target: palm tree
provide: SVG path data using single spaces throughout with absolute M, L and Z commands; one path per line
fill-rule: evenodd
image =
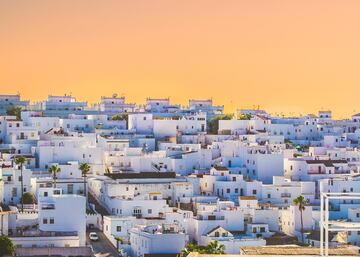
M 15 163 L 20 166 L 21 176 L 21 209 L 22 213 L 24 209 L 23 196 L 24 192 L 23 175 L 23 168 L 26 161 L 26 158 L 23 156 L 19 156 L 15 158 Z
M 218 241 L 214 240 L 216 241 L 211 241 L 207 246 L 207 253 L 210 254 L 224 254 L 225 250 L 225 246 L 223 244 L 219 244 Z
M 301 222 L 301 231 L 302 241 L 304 244 L 304 235 L 303 230 L 304 232 L 303 223 L 303 211 L 304 211 L 306 207 L 304 206 L 309 202 L 301 195 L 299 196 L 293 200 L 293 203 L 297 206 L 298 206 L 300 212 Z
M 87 174 L 90 170 L 90 166 L 86 163 L 81 163 L 79 167 L 79 169 L 80 169 L 82 173 L 82 177 L 84 178 L 84 195 L 86 198 L 86 182 Z
M 56 181 L 57 177 L 56 174 L 62 171 L 61 170 L 57 165 L 51 165 L 53 166 L 49 167 L 48 171 L 51 175 L 52 173 L 53 181 L 53 188 L 56 188 Z
M 181 256 L 184 257 L 188 256 L 191 252 L 206 253 L 206 247 L 204 246 L 198 245 L 193 243 L 189 243 L 182 251 Z
M 124 242 L 123 238 L 119 237 L 115 237 L 115 239 L 117 243 L 117 250 L 119 250 L 120 243 L 121 244 L 125 243 Z

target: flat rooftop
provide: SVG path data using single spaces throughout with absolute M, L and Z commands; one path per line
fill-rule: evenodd
M 16 251 L 16 256 L 31 256 L 35 257 L 50 256 L 71 256 L 88 257 L 92 257 L 96 256 L 92 253 L 92 251 L 90 247 L 55 247 L 51 248 L 17 248 Z
M 115 180 L 118 179 L 151 179 L 172 178 L 176 178 L 176 173 L 174 172 L 141 172 L 137 173 L 117 173 L 103 174 L 106 176 L 110 178 Z
M 317 247 L 309 247 L 293 246 L 289 246 L 283 245 L 285 246 L 255 247 L 244 247 L 240 248 L 241 255 L 254 256 L 264 256 L 262 255 L 271 256 L 308 256 L 306 257 L 313 256 L 320 256 L 320 249 Z M 356 251 L 355 247 L 342 246 L 344 247 L 329 248 L 329 256 L 360 256 Z
M 244 256 L 251 257 L 259 257 L 263 256 L 270 257 L 279 257 L 277 256 L 286 257 L 295 257 L 293 256 L 302 257 L 318 257 L 320 254 L 320 249 L 316 247 L 304 247 L 292 245 L 282 246 L 248 247 L 240 247 L 240 254 L 225 254 L 221 255 L 213 254 L 202 254 L 195 252 L 190 253 L 187 257 L 240 257 Z M 329 256 L 336 257 L 345 257 L 360 256 L 357 250 L 358 248 L 351 246 L 342 246 L 344 247 L 330 248 L 329 251 Z

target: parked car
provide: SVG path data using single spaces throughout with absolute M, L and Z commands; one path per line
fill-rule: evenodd
M 89 235 L 89 239 L 92 241 L 98 241 L 99 239 L 99 238 L 96 232 L 90 232 Z

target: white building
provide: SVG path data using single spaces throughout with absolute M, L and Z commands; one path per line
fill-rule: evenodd
M 185 233 L 183 233 L 176 224 L 162 224 L 164 225 L 135 226 L 130 231 L 130 240 L 131 246 L 132 256 L 137 257 L 143 257 L 147 254 L 179 254 L 184 248 L 187 242 L 187 237 Z
M 301 238 L 301 213 L 298 207 L 299 206 L 291 205 L 290 207 L 280 212 L 281 226 L 281 230 L 286 234 L 291 236 L 295 236 L 299 238 Z M 312 207 L 310 206 L 306 206 L 302 213 L 303 223 L 304 232 L 313 230 L 314 226 L 314 222 L 312 214 Z
M 2 195 L 1 202 L 8 204 L 19 204 L 21 200 L 21 171 L 19 166 L 13 166 L 15 167 L 0 168 L 0 178 L 3 182 L 2 190 Z M 30 169 L 23 168 L 23 183 L 24 193 L 31 191 L 31 179 L 32 173 Z
M 79 241 L 79 246 L 84 246 L 86 238 L 86 198 L 82 196 L 76 195 L 62 194 L 60 189 L 55 188 L 47 189 L 41 189 L 38 196 L 39 214 L 39 230 L 47 232 L 75 232 Z

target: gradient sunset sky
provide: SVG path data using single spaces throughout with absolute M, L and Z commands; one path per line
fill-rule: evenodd
M 21 93 L 24 98 L 36 101 L 46 98 L 48 94 L 72 93 L 79 101 L 98 102 L 101 96 L 116 93 L 126 96 L 128 102 L 143 103 L 146 97 L 170 97 L 172 102 L 186 104 L 188 98 L 213 98 L 215 104 L 224 104 L 227 111 L 246 107 L 259 106 L 274 113 L 295 114 L 315 113 L 320 109 L 331 109 L 337 117 L 342 118 L 360 111 L 360 1 L 304 0 L 176 0 L 42 0 L 23 1 L 13 0 L 0 0 L 0 93 Z

